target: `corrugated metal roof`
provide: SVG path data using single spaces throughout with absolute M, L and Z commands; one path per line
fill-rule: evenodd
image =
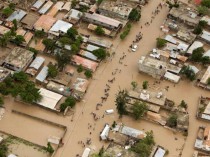
M 45 3 L 45 0 L 38 0 L 33 4 L 32 9 L 33 9 L 37 10 L 38 9 Z
M 7 21 L 13 21 L 15 18 L 18 22 L 19 21 L 27 14 L 25 11 L 21 10 L 17 10 L 13 12 L 6 20 Z
M 99 47 L 89 44 L 88 44 L 86 48 L 87 50 L 92 52 L 93 51 L 99 49 Z
M 87 51 L 81 50 L 79 54 L 85 57 L 95 61 L 98 61 L 98 58 L 93 54 L 92 53 Z
M 48 32 L 52 26 L 56 21 L 56 19 L 50 16 L 46 15 L 42 15 L 36 22 L 34 25 L 34 29 L 39 30 L 45 29 L 43 30 L 46 32 Z
M 44 62 L 46 60 L 42 57 L 36 57 L 32 63 L 31 63 L 29 67 L 32 68 L 36 69 L 37 71 L 39 69 Z
M 38 11 L 40 14 L 45 14 L 50 8 L 53 4 L 53 2 L 49 1 Z
M 73 25 L 67 22 L 60 20 L 58 20 L 52 27 L 49 31 L 49 33 L 57 33 L 62 32 L 63 33 L 67 33 L 67 30 L 73 26 Z
M 45 65 L 37 76 L 36 79 L 37 80 L 41 82 L 43 82 L 46 78 L 48 74 L 48 67 L 46 66 Z

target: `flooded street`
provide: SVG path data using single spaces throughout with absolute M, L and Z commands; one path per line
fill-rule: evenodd
M 153 21 L 150 26 L 145 26 L 144 24 L 150 21 L 152 13 L 161 1 L 162 0 L 152 0 L 149 4 L 142 9 L 142 16 L 140 22 L 132 25 L 132 28 L 130 33 L 124 41 L 120 41 L 119 36 L 113 42 L 115 53 L 114 58 L 106 63 L 102 63 L 95 73 L 88 90 L 83 100 L 79 103 L 77 103 L 73 117 L 73 122 L 71 116 L 64 117 L 57 114 L 35 106 L 17 103 L 12 100 L 6 100 L 5 105 L 6 108 L 5 119 L 0 121 L 0 130 L 2 130 L 20 137 L 25 138 L 35 143 L 40 144 L 47 143 L 47 137 L 51 136 L 59 136 L 60 132 L 54 128 L 53 128 L 32 122 L 33 126 L 31 124 L 30 120 L 22 120 L 21 116 L 16 117 L 16 115 L 10 111 L 13 109 L 60 124 L 67 126 L 67 134 L 63 140 L 64 146 L 58 149 L 58 151 L 55 156 L 58 157 L 74 157 L 78 154 L 82 154 L 84 147 L 77 141 L 81 141 L 85 142 L 87 138 L 92 138 L 92 143 L 89 147 L 97 151 L 103 146 L 107 144 L 99 140 L 99 135 L 103 128 L 105 123 L 121 122 L 130 127 L 147 131 L 153 130 L 156 144 L 164 147 L 169 150 L 169 157 L 178 157 L 182 146 L 185 144 L 182 155 L 182 157 L 191 157 L 194 151 L 193 147 L 199 125 L 207 125 L 206 122 L 199 121 L 195 118 L 199 95 L 210 96 L 209 92 L 196 87 L 193 83 L 186 80 L 181 80 L 174 88 L 174 84 L 167 81 L 162 81 L 159 88 L 164 88 L 169 85 L 169 91 L 165 93 L 169 99 L 173 100 L 178 105 L 183 99 L 188 105 L 188 111 L 190 115 L 190 119 L 189 134 L 185 142 L 185 137 L 180 134 L 175 134 L 171 131 L 158 125 L 141 120 L 137 121 L 125 116 L 120 120 L 115 107 L 115 96 L 119 89 L 131 89 L 131 82 L 136 81 L 140 87 L 143 81 L 147 80 L 151 85 L 156 80 L 151 77 L 138 72 L 138 60 L 140 56 L 145 55 L 156 46 L 156 38 L 163 35 L 160 29 L 160 27 L 167 16 L 168 8 L 164 6 L 163 8 Z M 96 104 L 101 102 L 101 98 L 104 94 L 104 90 L 108 82 L 111 78 L 115 77 L 115 81 L 110 86 L 109 96 L 106 102 L 96 112 Z M 143 33 L 143 38 L 139 43 L 138 48 L 136 52 L 127 52 L 129 46 L 140 31 Z M 106 109 L 114 109 L 115 113 L 111 115 L 106 115 L 102 118 Z M 101 118 L 95 122 L 91 113 L 91 112 L 95 112 Z M 119 58 L 123 56 L 123 52 L 126 56 L 122 64 L 119 64 Z M 116 68 L 122 72 L 118 71 L 116 75 L 112 75 Z M 88 123 L 93 126 L 88 130 Z M 143 29 L 139 28 L 143 25 Z

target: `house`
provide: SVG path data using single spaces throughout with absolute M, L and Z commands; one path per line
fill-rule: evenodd
M 71 2 L 65 2 L 65 3 L 61 9 L 61 11 L 70 11 L 71 7 Z
M 59 10 L 61 10 L 64 4 L 64 3 L 65 2 L 60 1 L 56 2 L 56 3 L 49 11 L 46 15 L 53 17 L 57 14 Z
M 164 157 L 166 155 L 166 151 L 163 147 L 157 146 L 156 145 L 154 150 L 156 151 L 154 153 L 152 152 L 150 157 Z
M 19 9 L 19 10 L 14 11 L 6 20 L 6 22 L 5 26 L 10 27 L 10 29 L 13 25 L 12 21 L 15 19 L 15 20 L 19 22 L 20 21 L 28 14 L 24 11 Z
M 44 64 L 45 59 L 42 57 L 36 57 L 32 63 L 31 63 L 26 71 L 26 73 L 32 76 L 35 76 L 40 69 Z
M 158 78 L 159 79 L 163 77 L 166 72 L 167 68 L 167 66 L 166 62 L 160 61 L 153 58 L 142 56 L 139 61 L 138 63 L 139 71 L 142 72 L 146 73 L 151 76 L 155 78 Z
M 203 47 L 204 44 L 199 41 L 194 41 L 193 43 L 189 48 L 186 53 L 186 55 L 190 56 L 191 54 L 192 56 L 193 50 L 194 50 L 200 47 Z
M 209 154 L 210 152 L 210 127 L 202 127 L 200 126 L 198 130 L 196 141 L 195 140 L 194 148 L 200 151 L 201 151 L 205 152 Z
M 33 59 L 33 55 L 35 55 L 30 51 L 19 47 L 15 47 L 9 55 L 5 58 L 3 62 L 3 66 L 9 69 L 16 71 L 24 71 L 26 69 Z
M 199 36 L 200 39 L 209 44 L 210 44 L 210 32 L 209 32 L 205 30 L 203 30 L 201 34 Z
M 111 49 L 112 43 L 110 41 L 104 40 L 104 39 L 93 36 L 90 36 L 88 39 L 87 43 L 91 43 L 90 44 L 105 48 L 109 49 L 110 47 Z
M 121 22 L 111 18 L 95 13 L 91 14 L 89 13 L 85 13 L 82 19 L 83 19 L 83 21 L 94 24 L 101 26 L 102 26 L 108 29 L 117 31 L 121 29 L 122 28 L 122 24 Z
M 50 109 L 56 111 L 60 112 L 59 111 L 61 110 L 56 109 L 56 106 L 59 102 L 63 96 L 59 94 L 53 92 L 43 88 L 40 88 L 39 93 L 40 91 L 40 94 L 42 97 L 40 101 L 36 102 L 39 105 L 45 108 Z
M 102 2 L 99 6 L 98 8 L 98 12 L 103 15 L 106 16 L 113 18 L 119 18 L 123 20 L 128 20 L 129 15 L 133 9 L 135 6 L 136 8 L 136 4 L 129 2 L 126 0 L 115 0 L 117 1 L 109 0 L 104 0 L 106 1 L 102 1 Z
M 56 21 L 56 19 L 50 16 L 46 15 L 42 15 L 36 22 L 33 27 L 34 27 L 35 30 L 42 30 L 47 33 L 54 24 Z
M 57 20 L 55 24 L 53 25 L 49 31 L 49 33 L 54 35 L 57 36 L 66 34 L 68 29 L 70 29 L 73 25 L 67 22 L 61 20 Z
M 73 83 L 71 87 L 71 88 L 73 92 L 72 94 L 76 99 L 80 100 L 82 97 L 83 99 L 83 97 L 87 90 L 89 85 L 89 81 L 85 79 L 81 78 L 76 78 L 76 79 Z
M 203 120 L 210 121 L 210 97 L 202 97 L 202 95 L 199 99 L 199 103 L 198 104 L 196 117 L 201 119 Z
M 46 66 L 45 65 L 36 77 L 36 82 L 41 83 L 47 83 L 46 79 L 48 75 L 48 67 Z
M 31 10 L 36 11 L 45 3 L 45 0 L 37 0 L 33 5 L 31 8 Z
M 29 12 L 21 21 L 23 27 L 27 29 L 32 30 L 34 25 L 39 18 L 39 16 L 34 13 Z
M 81 57 L 76 55 L 73 55 L 72 58 L 72 63 L 78 65 L 78 66 L 81 65 L 85 68 L 90 70 L 94 72 L 95 70 L 96 72 L 96 68 L 97 68 L 99 64 L 95 62 Z
M 196 37 L 197 36 L 190 31 L 184 30 L 180 30 L 176 33 L 176 37 L 181 40 L 190 44 L 192 44 Z
M 16 32 L 16 35 L 20 35 L 24 37 L 25 41 L 20 45 L 27 46 L 29 42 L 30 42 L 33 37 L 33 34 L 32 33 L 28 31 L 28 32 L 22 28 L 20 27 L 19 27 Z
M 201 19 L 201 21 L 206 21 L 207 22 L 207 26 L 204 28 L 208 28 L 206 29 L 210 30 L 210 17 L 206 15 L 207 16 L 203 16 Z
M 100 60 L 96 57 L 98 56 L 96 56 L 92 53 L 84 50 L 80 50 L 78 54 L 88 59 L 98 62 Z
M 64 16 L 64 20 L 65 20 L 73 24 L 74 24 L 78 23 L 81 18 L 83 14 L 83 13 L 77 10 L 73 9 L 72 9 Z
M 190 27 L 195 27 L 199 22 L 201 18 L 201 17 L 198 16 L 196 10 L 193 9 L 188 6 L 189 5 L 181 2 L 179 2 L 179 7 L 173 7 L 169 12 L 168 17 L 170 18 L 178 21 L 185 24 Z
M 0 67 L 0 82 L 4 81 L 8 76 L 11 76 L 9 75 L 13 72 L 12 71 L 3 67 Z
M 210 86 L 208 82 L 210 78 L 210 67 L 209 65 L 206 71 L 202 77 L 198 85 L 201 87 L 205 88 L 206 89 L 210 90 Z
M 6 33 L 10 31 L 10 29 L 1 25 L 0 26 L 0 35 L 4 35 Z
M 89 30 L 94 31 L 95 31 L 95 30 L 98 26 L 93 24 L 89 24 L 88 27 Z M 104 31 L 104 35 L 111 36 L 111 31 L 107 29 L 102 27 L 102 28 Z
M 164 75 L 164 78 L 167 80 L 171 81 L 175 83 L 178 83 L 180 79 L 180 76 L 177 75 L 167 71 Z
M 41 6 L 43 7 L 37 12 L 40 14 L 44 14 L 53 6 L 53 2 L 49 0 L 50 1 L 46 1 L 48 2 L 43 5 L 45 6 Z
M 88 44 L 83 44 L 82 43 L 81 48 L 86 50 L 90 52 L 91 52 L 100 48 L 100 47 L 94 45 Z

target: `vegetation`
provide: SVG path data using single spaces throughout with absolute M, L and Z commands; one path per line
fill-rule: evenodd
M 82 43 L 83 39 L 81 36 L 78 36 L 75 41 L 71 44 L 71 51 L 74 55 L 75 54 L 79 51 L 81 43 Z
M 131 84 L 133 88 L 134 91 L 136 89 L 138 85 L 136 81 L 132 81 Z
M 38 52 L 39 51 L 34 48 L 30 47 L 27 49 L 35 54 L 32 56 L 36 57 L 38 53 Z
M 115 128 L 117 124 L 116 121 L 113 121 L 112 128 Z
M 61 37 L 59 40 L 59 41 L 61 44 L 63 48 L 66 44 L 67 45 L 71 43 L 71 40 L 67 37 L 63 36 L 65 37 Z
M 204 47 L 200 47 L 198 48 L 193 50 L 191 58 L 191 60 L 197 62 L 201 61 L 203 54 L 205 51 L 203 48 Z
M 48 77 L 55 78 L 57 76 L 58 72 L 57 66 L 52 64 L 52 63 L 48 65 Z
M 67 30 L 67 35 L 70 39 L 75 40 L 77 35 L 78 35 L 78 32 L 75 28 L 71 27 L 71 28 Z
M 195 27 L 193 33 L 197 35 L 201 34 L 203 30 L 203 27 L 204 29 L 207 24 L 207 22 L 205 21 L 201 21 L 203 20 L 199 21 L 198 25 Z
M 6 47 L 9 41 L 11 36 L 10 37 L 10 33 L 6 33 L 1 37 L 0 38 L 0 46 L 2 47 Z
M 144 157 L 148 157 L 151 153 L 152 149 L 155 144 L 153 132 L 151 130 L 150 132 L 146 132 L 147 136 L 138 142 L 133 146 L 131 148 L 132 151 L 136 152 L 139 156 Z
M 71 4 L 71 8 L 75 8 L 78 2 L 76 1 L 78 0 L 72 0 Z
M 7 18 L 8 17 L 14 12 L 14 10 L 8 6 L 9 7 L 4 8 L 2 11 L 3 16 Z
M 36 30 L 34 36 L 35 34 L 35 37 L 41 38 L 45 37 L 46 33 L 42 30 Z
M 22 101 L 29 103 L 31 103 L 39 101 L 41 98 L 41 96 L 39 92 L 39 89 L 35 87 L 35 86 L 34 82 L 30 81 L 25 73 L 21 71 L 22 72 L 17 72 L 12 75 L 12 77 L 10 77 L 4 80 L 4 82 L 1 82 L 0 85 L 0 92 L 2 95 L 6 95 L 10 94 L 14 97 L 15 97 L 19 96 Z
M 107 54 L 105 49 L 101 48 L 97 49 L 91 52 L 99 59 L 102 60 L 106 58 Z
M 95 33 L 100 36 L 104 35 L 105 34 L 105 30 L 104 32 L 103 27 L 99 26 L 97 26 L 95 30 Z
M 131 24 L 128 24 L 125 29 L 120 35 L 120 37 L 122 40 L 125 39 L 125 38 L 129 33 L 131 29 Z
M 201 3 L 201 5 L 206 7 L 209 8 L 210 8 L 210 0 L 202 0 Z
M 147 89 L 148 87 L 148 81 L 144 81 L 142 84 L 142 87 L 143 89 Z
M 77 69 L 77 72 L 80 73 L 84 70 L 83 66 L 81 65 L 79 65 Z
M 4 103 L 3 97 L 0 96 L 0 107 L 2 107 Z
M 13 23 L 13 27 L 16 32 L 17 29 L 17 20 L 15 19 L 11 22 Z
M 69 63 L 71 59 L 71 54 L 67 51 L 61 51 L 61 52 L 56 54 L 55 57 L 58 64 L 58 69 L 63 70 L 63 69 L 67 63 Z
M 17 45 L 21 45 L 24 41 L 25 43 L 25 40 L 23 36 L 21 35 L 15 35 L 17 36 L 13 39 L 11 40 Z
M 55 46 L 54 40 L 47 38 L 43 40 L 42 43 L 44 44 L 48 51 L 49 50 L 53 50 Z
M 1 144 L 0 147 L 0 157 L 7 157 L 8 150 L 8 146 L 5 144 Z
M 177 122 L 178 116 L 176 114 L 172 114 L 172 116 L 171 114 L 167 120 L 167 124 L 170 128 L 171 126 L 172 128 L 177 126 Z
M 75 106 L 76 102 L 75 98 L 71 96 L 70 96 L 66 98 L 65 102 L 60 105 L 60 108 L 61 112 L 64 112 L 67 107 L 69 107 L 73 108 Z
M 117 106 L 117 110 L 120 117 L 120 119 L 123 115 L 127 115 L 127 113 L 128 113 L 126 109 L 126 105 L 127 101 L 126 98 L 128 94 L 126 90 L 120 90 L 116 96 L 115 105 Z
M 188 66 L 183 66 L 183 68 L 181 70 L 181 74 L 183 74 L 189 79 L 192 81 L 195 80 L 196 76 L 194 71 Z
M 141 11 L 139 9 L 136 8 L 132 9 L 132 10 L 129 15 L 128 18 L 129 20 L 134 21 L 139 21 L 141 17 Z
M 50 143 L 48 142 L 47 144 L 46 151 L 50 153 L 51 155 L 54 151 L 54 150 Z
M 132 117 L 133 116 L 135 120 L 137 120 L 144 116 L 144 115 L 147 111 L 148 107 L 146 103 L 142 102 L 136 101 L 131 108 L 132 113 Z
M 97 0 L 97 4 L 100 5 L 101 4 L 103 0 Z
M 179 7 L 178 1 L 176 1 L 173 3 L 170 1 L 165 2 L 168 4 L 170 10 L 171 9 L 174 7 L 177 8 Z
M 198 6 L 197 9 L 199 14 L 204 15 L 209 15 L 210 13 L 209 9 L 205 6 Z
M 167 42 L 166 40 L 161 38 L 157 38 L 156 40 L 156 44 L 157 48 L 161 48 L 165 46 Z
M 189 108 L 188 107 L 187 103 L 183 100 L 182 100 L 179 106 L 185 109 Z
M 90 70 L 86 70 L 84 74 L 85 74 L 86 78 L 89 78 L 87 79 L 92 78 L 92 71 Z

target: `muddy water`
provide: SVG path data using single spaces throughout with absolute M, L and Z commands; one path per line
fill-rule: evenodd
M 122 122 L 129 126 L 139 129 L 152 130 L 154 131 L 156 143 L 168 149 L 170 153 L 169 157 L 177 157 L 179 154 L 179 150 L 184 143 L 184 137 L 179 134 L 173 134 L 171 131 L 167 130 L 160 126 L 143 121 L 133 121 L 130 117 L 125 117 L 118 119 L 117 113 L 99 119 L 96 123 L 93 119 L 91 112 L 95 112 L 98 116 L 102 116 L 104 114 L 104 110 L 112 108 L 115 109 L 114 101 L 115 95 L 119 89 L 131 88 L 130 81 L 137 81 L 140 86 L 144 80 L 148 80 L 150 83 L 154 83 L 154 79 L 148 76 L 138 73 L 137 63 L 140 56 L 148 53 L 151 49 L 155 47 L 155 39 L 163 34 L 161 33 L 159 28 L 166 17 L 168 9 L 167 8 L 163 8 L 157 17 L 153 21 L 153 22 L 149 27 L 145 27 L 144 23 L 150 21 L 151 14 L 159 4 L 160 0 L 150 0 L 152 1 L 149 5 L 144 7 L 143 9 L 141 21 L 137 24 L 133 25 L 130 33 L 126 39 L 121 42 L 118 38 L 113 41 L 116 54 L 114 58 L 108 63 L 102 63 L 95 74 L 84 100 L 77 104 L 75 114 L 73 117 L 73 121 L 71 121 L 72 117 L 63 117 L 42 109 L 33 106 L 27 107 L 23 104 L 17 104 L 13 102 L 7 102 L 6 107 L 15 108 L 21 111 L 65 125 L 68 127 L 68 131 L 64 140 L 64 146 L 57 152 L 56 157 L 73 157 L 77 154 L 81 154 L 84 149 L 78 142 L 82 140 L 84 142 L 89 136 L 92 140 L 92 144 L 89 146 L 94 150 L 98 150 L 103 145 L 107 144 L 99 141 L 99 133 L 102 129 L 105 123 L 112 123 L 113 121 Z M 190 82 L 184 80 L 174 87 L 172 83 L 165 81 L 161 82 L 160 87 L 170 86 L 169 91 L 166 93 L 168 97 L 178 103 L 183 99 L 189 104 L 190 122 L 189 135 L 187 138 L 182 157 L 188 157 L 192 156 L 193 148 L 197 130 L 199 125 L 205 125 L 206 123 L 196 120 L 195 115 L 199 95 L 208 96 L 210 93 L 196 87 Z M 115 74 L 116 81 L 112 84 L 110 84 L 111 88 L 107 102 L 96 112 L 95 105 L 100 102 L 100 97 L 103 96 L 105 87 L 107 80 L 113 78 L 112 73 L 116 68 L 121 69 L 121 73 Z M 21 136 L 26 136 L 24 131 L 19 129 L 15 126 L 17 122 L 21 122 L 16 118 L 14 118 L 9 121 L 0 122 L 1 128 L 6 128 L 6 130 Z M 136 35 L 139 31 L 143 31 L 143 38 L 139 45 L 138 51 L 134 53 L 126 52 L 129 46 L 135 38 Z M 38 140 L 42 141 L 38 134 L 36 137 L 32 132 L 27 133 L 27 137 L 34 141 Z M 123 56 L 123 51 L 127 55 L 122 64 L 119 64 L 119 58 Z M 48 132 L 53 131 L 50 129 L 46 129 L 43 127 L 39 127 L 39 131 Z M 88 122 L 92 125 L 92 129 L 88 129 Z M 7 123 L 14 124 L 7 128 Z M 143 26 L 142 30 L 140 28 L 141 24 Z

